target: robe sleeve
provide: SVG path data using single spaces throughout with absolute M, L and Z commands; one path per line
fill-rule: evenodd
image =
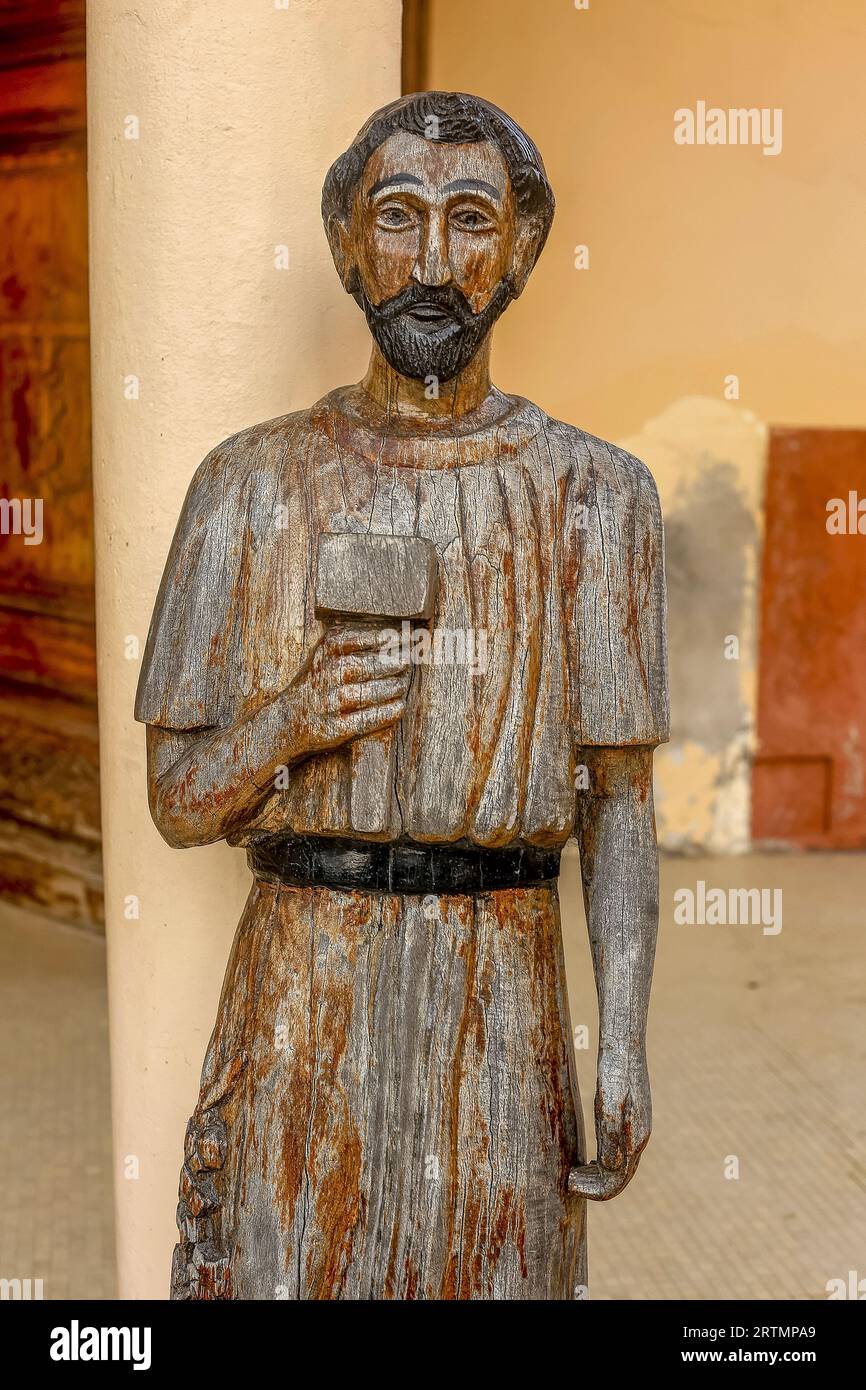
M 572 711 L 574 740 L 577 747 L 656 745 L 669 739 L 669 710 L 666 638 L 666 604 L 663 527 L 657 489 L 645 464 L 612 445 L 585 436 L 585 447 L 574 475 L 569 523 L 574 548 L 575 596 L 571 629 Z
M 194 475 L 186 497 L 166 563 L 149 630 L 135 701 L 135 718 L 144 723 L 178 731 L 227 725 L 233 720 L 236 703 L 233 687 L 237 666 L 234 649 L 237 624 L 234 610 L 240 586 L 243 526 L 229 486 L 228 459 L 220 446 L 207 456 Z

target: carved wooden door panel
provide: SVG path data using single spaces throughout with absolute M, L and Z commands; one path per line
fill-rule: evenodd
M 0 896 L 90 927 L 99 924 L 101 912 L 93 591 L 92 499 L 90 457 L 84 51 L 84 0 L 32 0 L 4 5 L 0 17 L 0 548 Z
M 866 846 L 866 430 L 784 429 L 771 431 L 768 466 L 765 540 L 761 588 L 758 723 L 759 746 L 753 774 L 753 835 L 755 840 L 808 848 L 861 848 Z

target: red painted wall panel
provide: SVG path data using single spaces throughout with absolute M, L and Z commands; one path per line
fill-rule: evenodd
M 866 848 L 866 514 L 862 516 L 863 534 L 858 529 L 857 501 L 862 500 L 866 511 L 866 430 L 773 429 L 770 439 L 766 502 L 766 529 L 761 582 L 758 716 L 758 751 L 753 774 L 753 835 L 756 840 L 807 848 Z M 844 531 L 828 530 L 828 504 L 835 498 L 844 503 Z

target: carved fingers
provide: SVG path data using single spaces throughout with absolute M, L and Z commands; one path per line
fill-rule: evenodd
M 605 1201 L 617 1196 L 628 1184 L 636 1171 L 639 1160 L 639 1155 L 621 1169 L 611 1170 L 603 1168 L 597 1161 L 572 1169 L 569 1175 L 568 1188 L 570 1193 L 581 1196 L 589 1200 Z
M 408 690 L 409 677 L 407 672 L 405 675 L 371 678 L 361 682 L 345 682 L 328 693 L 328 704 L 331 713 L 348 713 L 378 705 L 404 700 Z
M 629 1055 L 615 1049 L 602 1050 L 599 1057 L 595 1110 L 597 1149 L 597 1161 L 573 1169 L 569 1176 L 569 1191 L 593 1200 L 608 1200 L 621 1192 L 634 1176 L 641 1154 L 649 1139 L 651 1130 L 651 1099 L 645 1054 Z
M 370 625 L 337 625 L 327 629 L 292 688 L 297 738 L 304 752 L 324 751 L 394 724 L 403 714 L 411 676 L 409 657 L 389 645 L 385 635 L 386 629 Z

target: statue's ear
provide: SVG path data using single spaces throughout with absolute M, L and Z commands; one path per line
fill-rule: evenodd
M 353 293 L 357 286 L 358 278 L 349 225 L 336 214 L 331 214 L 327 221 L 326 232 L 334 263 L 345 290 L 349 293 Z
M 529 215 L 520 217 L 516 225 L 511 275 L 513 290 L 513 297 L 517 298 L 522 292 L 534 266 L 543 229 L 541 218 Z

